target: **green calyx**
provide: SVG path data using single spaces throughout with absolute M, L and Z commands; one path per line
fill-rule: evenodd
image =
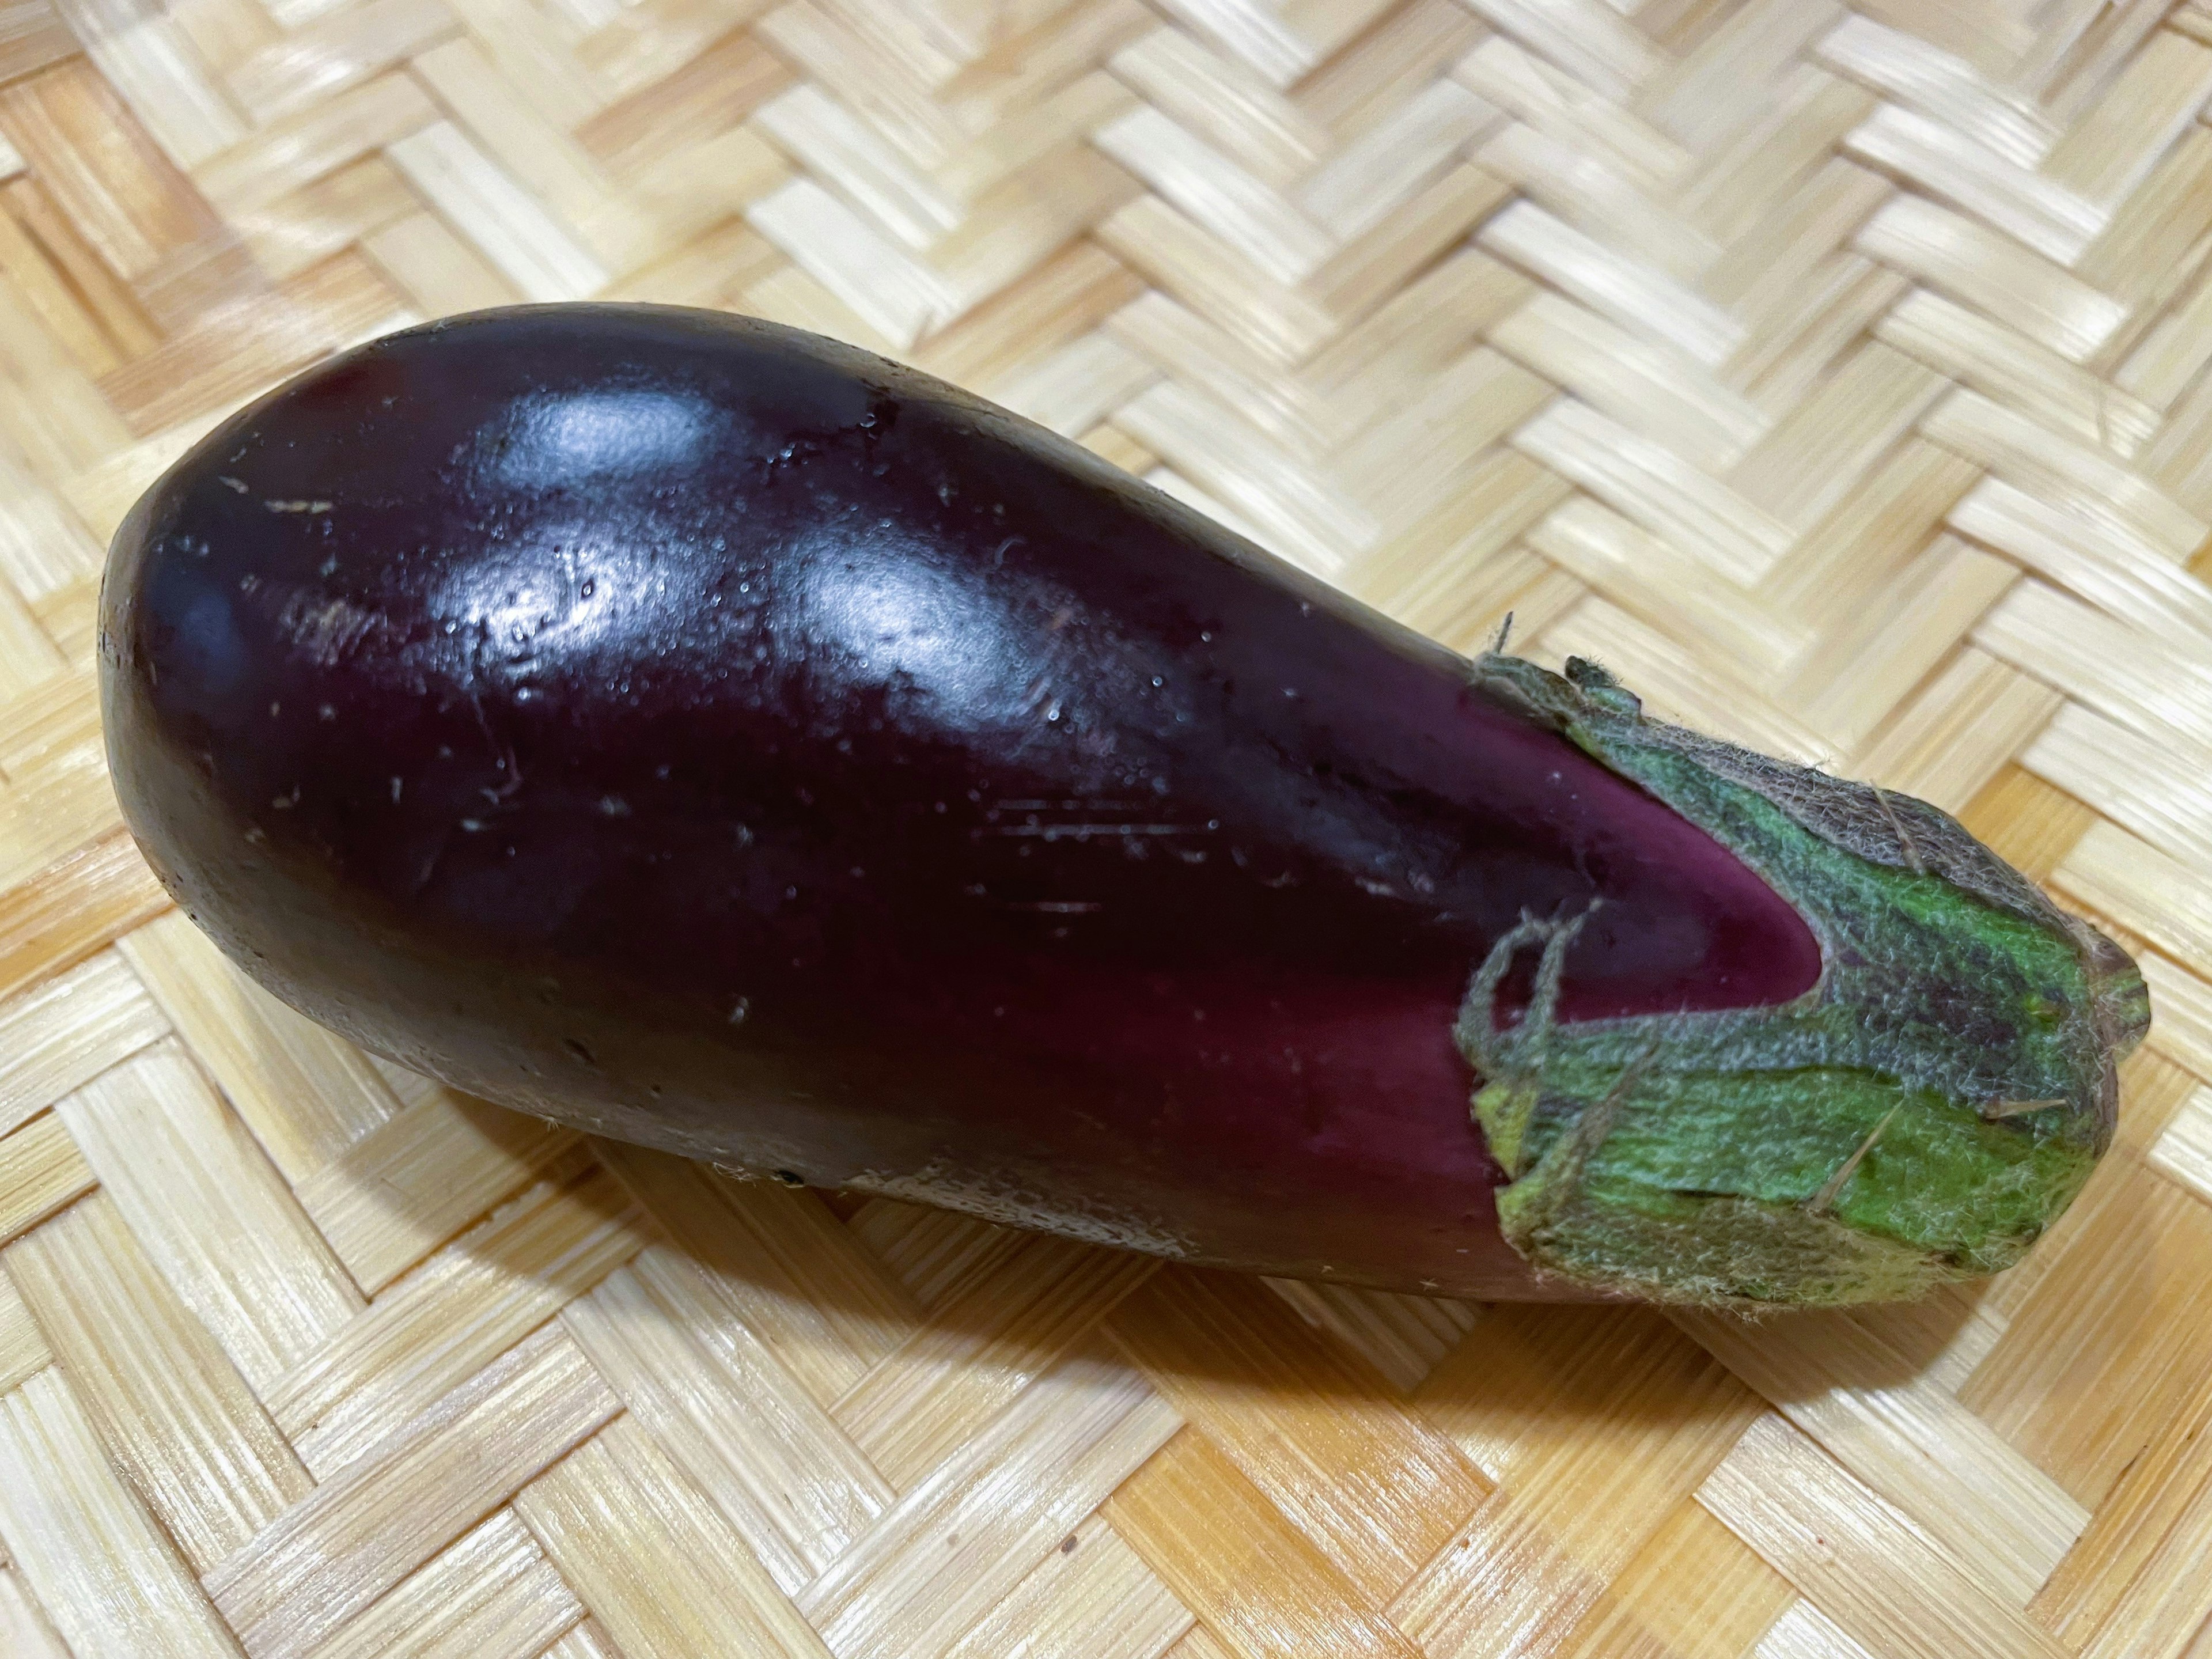
M 1504 1235 L 1537 1268 L 1595 1289 L 1668 1302 L 1746 1307 L 1828 1305 L 1911 1298 L 1937 1282 L 2009 1267 L 2070 1202 L 2110 1139 L 2118 1106 L 2114 1066 L 2148 1029 L 2148 997 L 2133 963 L 2109 939 L 2062 911 L 1944 813 L 1920 801 L 1786 764 L 1644 717 L 1635 699 L 1594 665 L 1571 659 L 1565 678 L 1494 652 L 1475 663 L 1477 687 L 1553 729 L 1711 835 L 1760 875 L 1805 919 L 1822 945 L 1824 970 L 1812 991 L 1775 1006 L 1558 1024 L 1550 1015 L 1580 916 L 1526 919 L 1497 945 L 1472 981 L 1455 1036 L 1482 1080 L 1473 1109 L 1510 1183 L 1498 1194 Z M 1494 1000 L 1516 956 L 1540 951 L 1533 1004 L 1517 1027 L 1498 1030 Z

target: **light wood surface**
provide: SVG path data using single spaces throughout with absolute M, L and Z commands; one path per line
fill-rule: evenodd
M 2194 0 L 14 0 L 0 21 L 0 1650 L 35 1659 L 653 1659 L 730 1655 L 881 1659 L 2051 1659 L 2212 1656 L 2212 3 Z M 2079 1205 L 2021 1269 L 1918 1307 L 1746 1324 L 1642 1311 L 1464 1306 L 1185 1271 L 897 1206 L 754 1185 L 498 1112 L 356 1054 L 244 982 L 165 902 L 124 834 L 104 775 L 91 665 L 100 550 L 137 491 L 238 402 L 344 344 L 455 308 L 599 295 L 716 306 L 784 319 L 908 359 L 1016 406 L 1455 647 L 1477 646 L 1511 610 L 1523 649 L 1601 657 L 1663 714 L 1932 799 L 2144 953 L 2159 1024 L 2128 1072 L 2120 1142 Z

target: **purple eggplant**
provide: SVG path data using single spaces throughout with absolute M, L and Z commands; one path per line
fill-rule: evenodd
M 2112 1133 L 2114 1063 L 2147 1023 L 2134 965 L 1928 805 L 1754 757 L 1650 720 L 1601 670 L 1577 661 L 1564 678 L 1498 652 L 1471 662 L 1395 624 L 1049 432 L 906 367 L 769 323 L 675 308 L 578 304 L 495 311 L 405 331 L 326 362 L 234 415 L 150 489 L 116 536 L 102 598 L 100 651 L 109 756 L 128 823 L 177 901 L 248 973 L 293 1006 L 373 1051 L 520 1109 L 785 1182 L 880 1194 L 1194 1261 L 1447 1295 L 1794 1304 L 1889 1298 L 2012 1261 L 2069 1200 Z

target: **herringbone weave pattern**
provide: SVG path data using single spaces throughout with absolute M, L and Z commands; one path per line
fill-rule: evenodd
M 0 1650 L 80 1659 L 632 1659 L 769 1655 L 860 1659 L 2058 1659 L 2212 1656 L 2212 6 L 2127 0 L 10 0 L 0 21 Z M 1920 1308 L 1746 1326 L 1641 1312 L 1468 1307 L 1188 1272 L 903 1207 L 745 1183 L 487 1109 L 350 1052 L 242 982 L 163 901 L 123 832 L 104 776 L 89 663 L 100 548 L 137 490 L 237 402 L 348 342 L 456 308 L 596 295 L 726 307 L 790 320 L 915 361 L 1043 420 L 1423 629 L 1468 647 L 1513 611 L 1526 649 L 1601 657 L 1663 714 L 1932 799 L 2144 951 L 2160 1024 L 2130 1072 L 2122 1141 L 2087 1195 L 2023 1269 Z

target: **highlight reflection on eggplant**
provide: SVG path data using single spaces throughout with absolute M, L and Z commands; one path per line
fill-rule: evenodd
M 892 1194 L 1181 1258 L 1449 1294 L 1811 1303 L 1893 1297 L 2013 1260 L 2069 1199 L 2111 1133 L 2114 1063 L 2147 1018 L 2133 965 L 1929 806 L 1761 759 L 1651 720 L 1599 669 L 1459 657 L 1401 629 L 1040 428 L 911 370 L 790 329 L 702 312 L 593 304 L 493 312 L 395 334 L 313 370 L 231 418 L 149 489 L 115 538 L 102 605 L 103 690 L 114 775 L 129 821 L 163 881 L 229 954 L 278 996 L 372 1050 L 522 1109 L 784 1179 Z

